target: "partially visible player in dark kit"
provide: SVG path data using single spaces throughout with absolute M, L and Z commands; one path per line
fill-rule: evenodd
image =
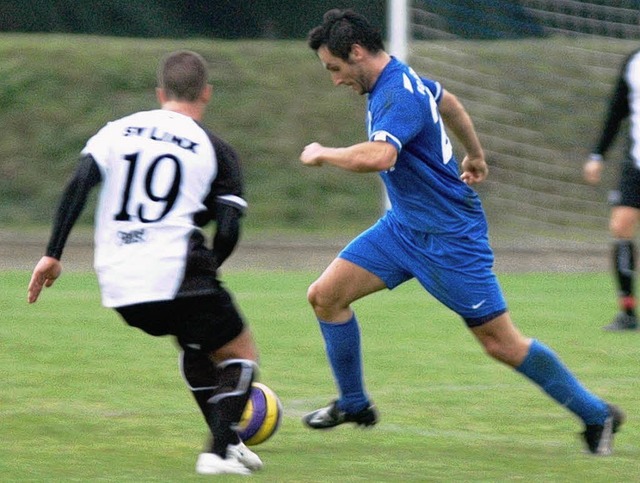
M 587 182 L 594 185 L 600 183 L 604 158 L 621 129 L 624 119 L 629 119 L 627 142 L 627 153 L 621 165 L 618 189 L 612 193 L 610 201 L 612 205 L 609 227 L 613 242 L 612 248 L 614 276 L 617 285 L 619 311 L 611 322 L 603 328 L 609 331 L 638 330 L 638 323 L 636 310 L 637 300 L 635 293 L 637 252 L 634 240 L 640 218 L 640 50 L 636 50 L 627 57 L 622 66 L 612 95 L 599 138 L 583 168 L 584 177 Z
M 198 53 L 179 50 L 166 56 L 159 67 L 156 93 L 161 109 L 138 112 L 109 123 L 89 140 L 83 150 L 80 162 L 61 199 L 46 252 L 34 269 L 28 289 L 28 303 L 35 303 L 44 287 L 50 287 L 62 272 L 61 258 L 67 239 L 93 188 L 100 185 L 100 196 L 95 216 L 95 266 L 104 306 L 114 308 L 127 323 L 153 336 L 172 335 L 181 348 L 180 359 L 182 374 L 207 422 L 212 438 L 211 446 L 197 458 L 196 471 L 202 474 L 248 474 L 263 467 L 262 461 L 240 441 L 235 429 L 244 409 L 257 369 L 257 351 L 251 334 L 231 296 L 218 279 L 217 270 L 233 251 L 239 239 L 240 221 L 247 204 L 244 198 L 240 167 L 235 150 L 200 124 L 212 93 L 206 62 Z M 216 227 L 211 250 L 206 246 L 203 227 L 213 221 Z

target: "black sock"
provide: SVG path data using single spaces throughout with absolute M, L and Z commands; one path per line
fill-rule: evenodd
M 633 241 L 629 240 L 615 240 L 613 252 L 615 275 L 619 290 L 618 293 L 621 309 L 630 315 L 635 315 L 635 307 L 636 303 L 634 295 L 635 269 L 635 247 Z
M 213 430 L 210 425 L 210 420 L 209 416 L 211 409 L 208 401 L 210 400 L 218 386 L 218 375 L 216 367 L 206 352 L 185 347 L 183 351 L 180 355 L 180 363 L 182 375 L 190 390 L 210 431 L 210 437 L 205 451 L 210 452 L 213 445 Z M 232 435 L 232 440 L 230 444 L 236 444 L 240 443 L 240 438 L 236 435 Z

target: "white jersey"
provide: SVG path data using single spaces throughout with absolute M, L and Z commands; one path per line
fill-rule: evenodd
M 88 141 L 81 154 L 91 156 L 99 167 L 103 181 L 95 219 L 95 257 L 94 264 L 101 290 L 103 304 L 108 307 L 117 307 L 145 302 L 174 299 L 184 279 L 189 241 L 195 230 L 200 230 L 194 222 L 194 215 L 206 211 L 205 200 L 213 195 L 217 201 L 236 205 L 242 209 L 247 205 L 242 198 L 237 166 L 221 167 L 221 163 L 236 164 L 235 155 L 231 149 L 188 116 L 166 110 L 151 110 L 137 113 L 109 123 Z

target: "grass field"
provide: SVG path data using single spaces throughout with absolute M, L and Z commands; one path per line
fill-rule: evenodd
M 414 282 L 356 303 L 362 327 L 368 388 L 380 410 L 382 420 L 376 428 L 366 431 L 343 427 L 327 432 L 312 432 L 302 427 L 299 416 L 329 401 L 335 394 L 318 329 L 305 300 L 306 287 L 316 274 L 304 272 L 239 272 L 224 276 L 252 326 L 261 350 L 262 380 L 278 392 L 286 409 L 279 433 L 256 449 L 267 466 L 252 479 L 267 482 L 533 481 L 540 482 L 638 482 L 640 463 L 640 431 L 636 423 L 640 350 L 640 334 L 609 334 L 600 330 L 615 310 L 609 274 L 517 274 L 500 276 L 515 319 L 525 333 L 539 338 L 555 349 L 589 388 L 626 409 L 630 420 L 616 440 L 614 457 L 594 458 L 583 453 L 577 434 L 581 429 L 578 421 L 518 374 L 487 359 L 457 318 L 422 292 Z M 193 472 L 195 460 L 205 439 L 205 426 L 178 374 L 176 350 L 168 339 L 154 339 L 125 326 L 112 311 L 101 308 L 94 275 L 68 272 L 32 306 L 26 305 L 27 272 L 0 272 L 1 347 L 0 356 L 0 473 L 2 481 L 56 481 L 175 482 L 204 480 Z M 240 477 L 217 478 L 217 481 L 238 481 Z

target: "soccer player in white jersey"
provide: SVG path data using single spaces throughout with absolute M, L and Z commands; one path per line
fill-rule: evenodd
M 242 443 L 234 429 L 244 409 L 257 368 L 257 351 L 250 331 L 229 294 L 217 277 L 217 270 L 234 249 L 239 237 L 241 217 L 247 205 L 244 198 L 240 167 L 235 150 L 200 124 L 212 93 L 206 63 L 199 54 L 189 51 L 177 51 L 166 56 L 159 67 L 156 93 L 161 109 L 139 112 L 109 123 L 90 139 L 83 150 L 80 162 L 61 199 L 46 252 L 34 269 L 28 289 L 28 303 L 36 302 L 43 287 L 50 287 L 62 272 L 61 258 L 68 235 L 84 207 L 90 190 L 100 184 L 100 196 L 95 217 L 95 265 L 104 306 L 114 308 L 128 324 L 154 336 L 173 335 L 181 348 L 180 369 L 187 385 L 192 392 L 210 430 L 211 447 L 197 458 L 196 471 L 203 474 L 247 474 L 262 467 L 261 459 Z M 215 223 L 212 250 L 207 247 L 203 229 L 210 221 Z
M 366 426 L 377 424 L 378 414 L 365 389 L 363 380 L 359 326 L 351 306 L 352 302 L 385 288 L 391 289 L 415 277 L 429 293 L 460 316 L 489 355 L 526 376 L 560 404 L 580 418 L 585 426 L 583 435 L 589 451 L 594 454 L 610 454 L 612 437 L 624 420 L 622 411 L 586 390 L 550 348 L 540 342 L 522 335 L 512 321 L 493 269 L 493 254 L 488 241 L 486 220 L 480 199 L 470 185 L 484 181 L 488 171 L 483 151 L 470 118 L 458 99 L 437 82 L 421 78 L 409 67 L 385 52 L 379 31 L 371 26 L 366 18 L 350 10 L 333 9 L 326 13 L 321 24 L 310 31 L 308 41 L 336 86 L 345 85 L 368 97 L 368 140 L 348 147 L 333 148 L 314 143 L 305 146 L 300 158 L 304 165 L 317 167 L 328 165 L 355 172 L 378 172 L 386 186 L 391 207 L 379 221 L 348 244 L 308 290 L 308 299 L 317 317 L 339 393 L 336 401 L 303 417 L 303 423 L 316 430 L 350 422 Z M 465 147 L 466 155 L 459 167 L 445 129 L 445 124 Z
M 636 331 L 639 326 L 636 312 L 637 300 L 635 293 L 636 273 L 636 247 L 634 240 L 640 218 L 640 49 L 629 54 L 623 63 L 613 92 L 610 99 L 608 111 L 603 122 L 600 136 L 583 168 L 584 179 L 589 183 L 595 185 L 600 183 L 604 157 L 613 143 L 625 120 L 629 119 L 626 156 L 621 165 L 618 189 L 612 192 L 609 200 L 612 205 L 610 216 L 609 228 L 613 241 L 612 253 L 613 257 L 614 278 L 618 289 L 618 300 L 619 310 L 612 322 L 603 328 L 607 331 Z

